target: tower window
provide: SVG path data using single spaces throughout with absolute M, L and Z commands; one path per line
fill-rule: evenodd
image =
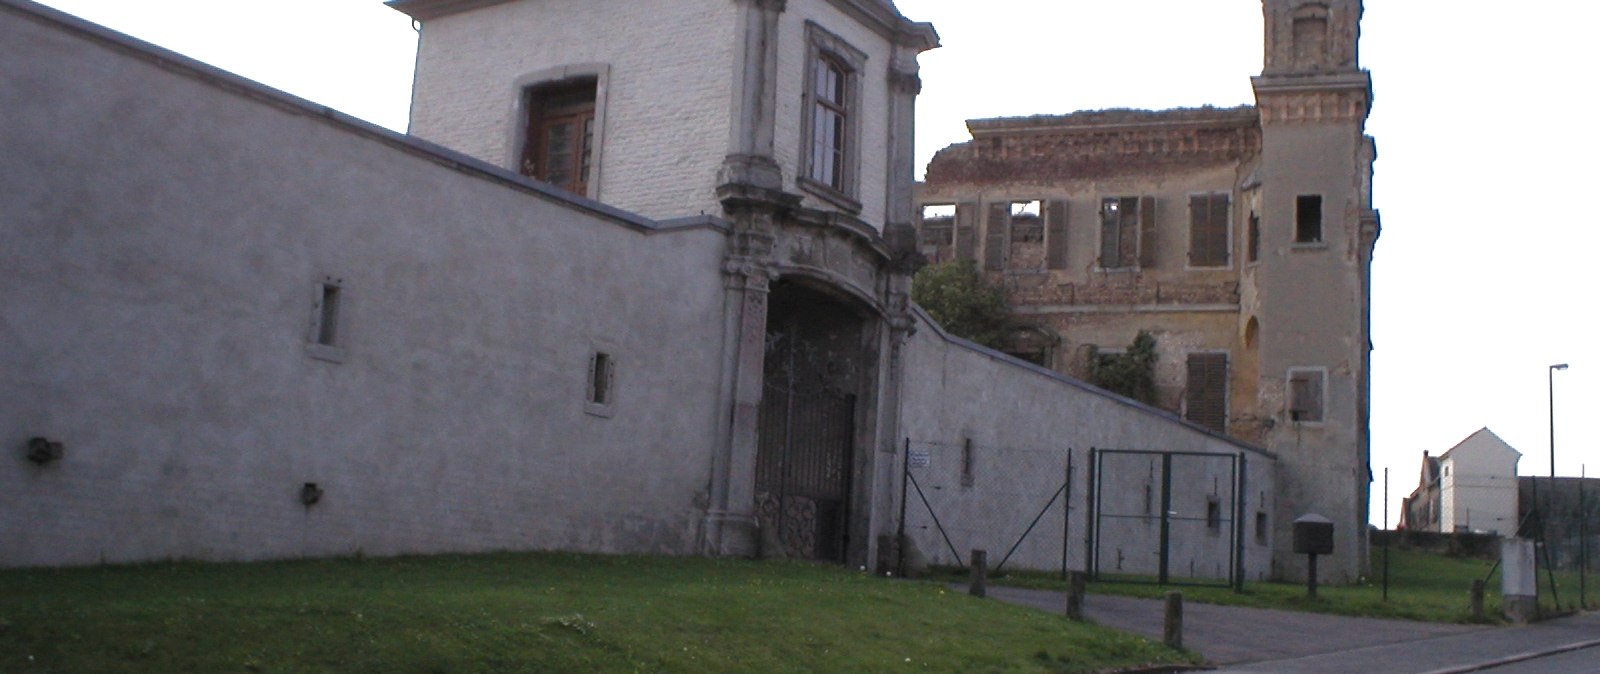
M 1288 417 L 1291 422 L 1322 422 L 1325 417 L 1325 373 L 1322 369 L 1304 368 L 1291 368 L 1288 377 Z
M 1295 243 L 1318 243 L 1323 241 L 1322 214 L 1322 204 L 1323 200 L 1321 195 L 1299 195 L 1296 201 Z
M 522 174 L 547 182 L 580 196 L 587 195 L 595 152 L 596 125 L 596 77 L 583 77 L 529 87 L 525 91 L 524 108 L 527 112 L 524 141 L 519 169 Z

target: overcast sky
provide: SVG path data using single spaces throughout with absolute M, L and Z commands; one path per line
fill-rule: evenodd
M 1600 428 L 1588 415 L 1600 412 L 1600 273 L 1600 216 L 1582 200 L 1595 187 L 1600 144 L 1592 127 L 1596 42 L 1589 33 L 1600 21 L 1600 3 L 1576 0 L 1507 3 L 1488 0 L 1367 0 L 1360 56 L 1373 75 L 1376 99 L 1368 127 L 1380 148 L 1373 193 L 1385 227 L 1376 249 L 1373 278 L 1373 522 L 1382 524 L 1383 468 L 1391 468 L 1391 524 L 1398 520 L 1398 500 L 1416 486 L 1422 450 L 1441 453 L 1485 425 L 1523 453 L 1521 474 L 1549 475 L 1548 364 L 1571 363 L 1571 370 L 1555 373 L 1557 475 L 1600 474 Z M 968 118 L 1064 113 L 1082 109 L 1228 106 L 1253 102 L 1248 78 L 1261 69 L 1262 23 L 1259 0 L 896 0 L 905 16 L 935 23 L 944 46 L 923 56 L 924 91 L 918 102 L 918 167 L 939 148 L 965 139 Z M 385 127 L 405 130 L 416 39 L 408 18 L 374 0 L 49 0 L 44 3 Z

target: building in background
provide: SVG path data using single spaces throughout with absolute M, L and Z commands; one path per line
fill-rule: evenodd
M 1371 256 L 1381 226 L 1370 196 L 1375 143 L 1363 130 L 1372 98 L 1370 77 L 1358 62 L 1360 0 L 1265 0 L 1265 64 L 1253 81 L 1257 104 L 1223 109 L 1109 110 L 969 121 L 972 139 L 938 152 L 916 194 L 920 249 L 930 260 L 972 259 L 1005 288 L 1021 320 L 1004 350 L 1072 376 L 1086 376 L 1096 355 L 1118 352 L 1144 330 L 1156 336 L 1156 404 L 1206 427 L 1265 446 L 1281 458 L 1275 525 L 1280 576 L 1299 575 L 1301 558 L 1288 553 L 1288 526 L 1298 516 L 1315 511 L 1337 524 L 1332 577 L 1354 580 L 1366 567 L 1369 469 L 1369 290 Z
M 1517 500 L 1517 464 L 1522 455 L 1487 428 L 1482 428 L 1436 458 L 1424 451 L 1421 481 L 1413 494 L 1403 500 L 1401 527 L 1417 531 L 1490 533 L 1510 536 L 1516 534 L 1519 524 Z

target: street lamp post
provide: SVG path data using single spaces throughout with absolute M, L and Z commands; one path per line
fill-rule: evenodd
M 1565 370 L 1569 367 L 1567 363 L 1548 365 L 1549 418 L 1550 422 L 1550 488 L 1546 496 L 1546 506 L 1541 513 L 1541 532 L 1549 532 L 1544 526 L 1544 518 L 1550 514 L 1550 501 L 1554 499 L 1555 487 L 1555 433 L 1554 410 L 1553 377 L 1554 372 L 1558 370 Z M 1551 560 L 1550 542 L 1547 538 L 1544 542 L 1547 574 L 1551 587 L 1552 596 L 1559 610 L 1559 596 L 1557 592 Z
M 1555 442 L 1554 437 L 1555 431 L 1553 393 L 1553 373 L 1558 370 L 1565 370 L 1569 367 L 1567 363 L 1550 365 L 1548 369 L 1549 391 L 1550 448 L 1550 476 L 1552 480 L 1552 491 L 1554 488 L 1554 482 L 1556 466 L 1555 459 Z

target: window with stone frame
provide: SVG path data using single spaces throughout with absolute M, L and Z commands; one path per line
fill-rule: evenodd
M 1194 267 L 1227 267 L 1230 262 L 1230 225 L 1229 195 L 1225 193 L 1189 195 L 1190 231 L 1189 266 Z
M 1155 267 L 1155 200 L 1151 197 L 1120 196 L 1101 199 L 1100 216 L 1101 221 L 1099 267 L 1103 269 L 1127 269 Z
M 1187 376 L 1184 392 L 1184 415 L 1185 419 L 1218 432 L 1226 432 L 1227 415 L 1228 354 L 1220 352 L 1189 353 L 1186 364 Z
M 1321 422 L 1325 419 L 1326 372 L 1319 368 L 1291 368 L 1288 373 L 1287 417 L 1292 422 Z
M 595 156 L 597 79 L 593 77 L 583 77 L 532 86 L 524 90 L 524 140 L 518 172 L 530 177 L 547 182 L 580 196 L 587 196 Z
M 816 24 L 807 22 L 808 54 L 802 132 L 803 140 L 800 185 L 811 193 L 852 212 L 858 212 L 861 207 L 858 201 L 859 157 L 858 137 L 861 76 L 865 66 L 866 55 Z

